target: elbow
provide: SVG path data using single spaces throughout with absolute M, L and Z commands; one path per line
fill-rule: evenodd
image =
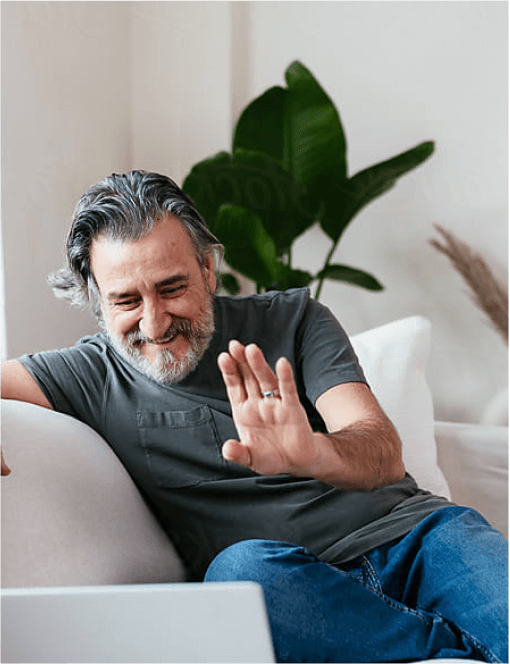
M 396 483 L 402 480 L 406 473 L 406 469 L 402 459 L 399 454 L 399 459 L 389 460 L 385 463 L 380 465 L 377 472 L 367 479 L 366 484 L 362 489 L 364 491 L 370 492 Z
M 406 473 L 406 469 L 401 457 L 397 462 L 393 463 L 387 474 L 386 479 L 384 485 L 395 484 L 403 479 Z
M 387 444 L 383 449 L 379 448 L 379 461 L 376 472 L 373 475 L 373 486 L 369 491 L 400 482 L 406 474 L 406 470 L 402 455 L 402 443 L 400 438 L 392 424 L 387 440 Z

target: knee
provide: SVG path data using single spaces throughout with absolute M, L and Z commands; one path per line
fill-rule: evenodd
M 481 514 L 470 507 L 458 506 L 449 506 L 435 512 L 430 518 L 432 528 L 431 532 L 442 542 L 448 546 L 453 545 L 459 545 L 463 548 L 469 544 L 478 544 L 488 546 L 493 542 L 497 545 L 506 541 L 499 531 L 493 528 Z
M 430 564 L 450 569 L 454 559 L 466 569 L 475 569 L 487 571 L 496 578 L 507 578 L 508 543 L 502 534 L 491 526 L 481 514 L 471 508 L 460 506 L 450 506 L 437 511 L 428 517 L 415 528 L 416 541 L 420 548 L 422 559 Z
M 303 562 L 311 556 L 315 558 L 315 556 L 302 547 L 287 543 L 268 540 L 257 539 L 238 542 L 228 547 L 219 553 L 210 564 L 204 579 L 206 581 L 253 581 L 261 583 L 269 578 L 279 576 L 284 570 Z

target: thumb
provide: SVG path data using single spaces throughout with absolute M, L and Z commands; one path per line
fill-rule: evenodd
M 222 448 L 222 453 L 225 460 L 239 464 L 250 468 L 252 463 L 251 454 L 247 447 L 236 440 L 230 439 L 225 442 Z

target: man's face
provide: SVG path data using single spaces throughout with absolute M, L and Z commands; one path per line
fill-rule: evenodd
M 164 382 L 178 382 L 194 369 L 208 346 L 214 329 L 213 295 L 216 285 L 213 257 L 210 257 L 204 270 L 199 265 L 188 233 L 177 218 L 169 214 L 142 239 L 130 242 L 101 237 L 93 241 L 91 249 L 91 268 L 100 291 L 102 311 L 106 330 L 119 351 L 135 366 L 151 377 Z

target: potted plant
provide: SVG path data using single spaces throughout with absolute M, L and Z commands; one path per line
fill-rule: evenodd
M 379 163 L 350 176 L 348 171 L 345 135 L 339 113 L 331 99 L 308 69 L 296 60 L 285 71 L 286 87 L 273 86 L 245 107 L 234 129 L 231 153 L 223 151 L 194 165 L 183 183 L 183 189 L 193 200 L 212 231 L 225 246 L 225 260 L 232 269 L 254 281 L 258 292 L 270 289 L 284 290 L 316 283 L 315 297 L 319 298 L 324 280 L 331 279 L 346 282 L 372 290 L 384 288 L 374 276 L 363 270 L 332 262 L 334 253 L 347 226 L 363 208 L 393 187 L 399 177 L 423 163 L 434 151 L 433 141 L 424 142 L 386 161 Z M 296 239 L 316 223 L 332 242 L 322 268 L 315 274 L 292 267 L 292 246 Z M 239 287 L 234 275 L 222 275 L 222 283 L 227 292 L 238 293 Z

